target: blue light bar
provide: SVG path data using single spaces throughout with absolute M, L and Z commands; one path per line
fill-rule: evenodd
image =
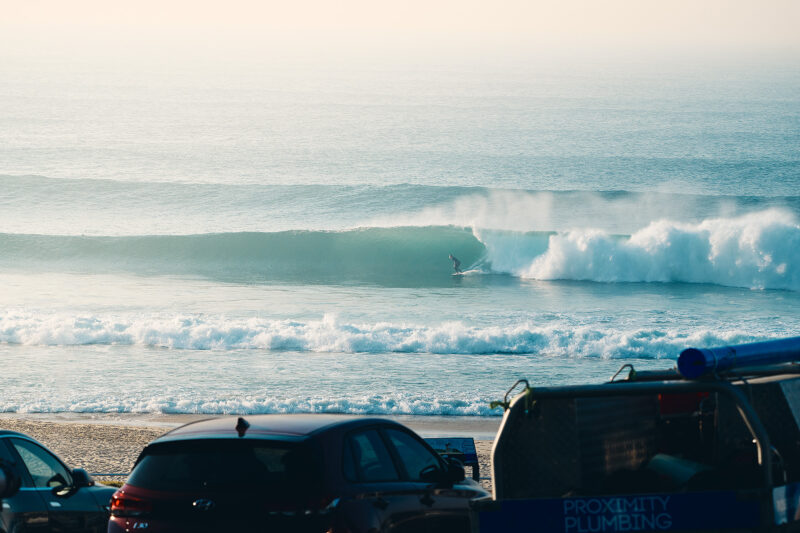
M 713 348 L 689 348 L 681 352 L 678 359 L 678 370 L 685 378 L 692 379 L 698 378 L 713 372 L 720 372 L 743 367 L 783 363 L 800 360 L 800 336 L 785 339 Z

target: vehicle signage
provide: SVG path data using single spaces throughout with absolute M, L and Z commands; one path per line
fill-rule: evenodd
M 480 533 L 517 531 L 552 533 L 589 533 L 715 529 L 745 529 L 758 527 L 760 523 L 759 500 L 753 495 L 743 498 L 741 493 L 730 491 L 716 492 L 604 496 L 554 499 L 505 500 L 489 504 L 491 510 L 479 510 Z

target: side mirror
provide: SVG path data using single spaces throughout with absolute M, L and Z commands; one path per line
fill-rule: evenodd
M 458 459 L 450 458 L 445 458 L 446 469 L 442 469 L 434 465 L 429 465 L 420 472 L 420 479 L 425 482 L 440 484 L 452 484 L 465 480 L 465 470 L 463 465 Z
M 464 481 L 466 477 L 465 472 L 465 468 L 463 464 L 458 458 L 448 457 L 446 460 L 448 467 L 449 480 L 454 483 Z
M 420 480 L 429 483 L 441 484 L 449 481 L 449 470 L 443 470 L 435 465 L 429 465 L 420 471 Z
M 73 482 L 73 486 L 75 489 L 79 489 L 83 487 L 94 486 L 95 482 L 88 473 L 84 469 L 80 468 L 76 468 L 71 471 Z
M 4 464 L 0 463 L 0 499 L 12 497 L 18 492 L 21 484 L 21 480 L 11 468 Z

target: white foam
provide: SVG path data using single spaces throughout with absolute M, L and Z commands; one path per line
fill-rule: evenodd
M 454 399 L 450 398 L 426 398 L 405 394 L 394 393 L 390 394 L 340 397 L 307 396 L 298 398 L 276 397 L 253 397 L 218 399 L 187 399 L 169 395 L 156 395 L 145 398 L 100 396 L 77 399 L 49 398 L 45 401 L 20 398 L 15 401 L 6 399 L 0 400 L 0 412 L 33 413 L 101 413 L 232 414 L 335 413 L 387 415 L 489 416 L 503 414 L 489 408 L 489 398 Z
M 203 315 L 135 316 L 72 315 L 68 313 L 35 313 L 27 311 L 8 311 L 0 316 L 0 343 L 26 345 L 135 345 L 190 350 L 225 350 L 248 349 L 255 350 L 342 353 L 533 354 L 551 356 L 619 358 L 635 357 L 674 358 L 684 347 L 738 343 L 765 339 L 764 333 L 712 329 L 678 330 L 597 328 L 564 321 L 543 326 L 533 322 L 502 326 L 470 326 L 460 322 L 449 322 L 433 325 L 382 322 L 374 323 L 342 323 L 330 314 L 319 320 L 299 321 L 256 318 L 235 319 Z
M 476 231 L 476 236 L 484 242 L 493 269 L 527 278 L 546 280 L 588 280 L 602 282 L 671 282 L 708 283 L 746 288 L 800 290 L 800 226 L 793 215 L 783 210 L 773 209 L 734 218 L 716 218 L 693 224 L 664 220 L 653 222 L 628 237 L 612 235 L 604 231 L 593 229 L 579 229 L 550 235 L 544 253 L 536 254 L 537 246 L 533 241 L 525 245 L 494 233 Z

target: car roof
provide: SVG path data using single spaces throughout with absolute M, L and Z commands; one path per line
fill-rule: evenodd
M 0 438 L 5 437 L 9 437 L 13 436 L 16 437 L 24 437 L 30 439 L 32 439 L 32 437 L 22 433 L 10 430 L 0 430 Z
M 333 428 L 347 429 L 378 424 L 403 427 L 399 424 L 386 419 L 367 417 L 330 414 L 266 414 L 264 415 L 250 415 L 242 417 L 229 416 L 206 419 L 192 422 L 170 431 L 154 440 L 153 444 L 166 441 L 205 438 L 239 438 L 237 427 L 239 418 L 244 419 L 249 425 L 244 434 L 244 438 L 252 438 L 290 440 L 300 440 Z

